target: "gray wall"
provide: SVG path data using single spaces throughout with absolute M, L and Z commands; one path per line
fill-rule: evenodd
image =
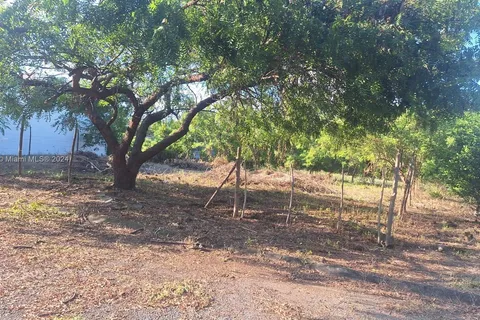
M 28 122 L 32 129 L 31 150 L 31 155 L 45 154 L 58 155 L 62 155 L 70 153 L 73 136 L 73 131 L 64 132 L 56 131 L 52 125 L 56 117 L 53 115 L 50 121 L 43 119 L 33 119 Z M 13 123 L 9 123 L 9 129 L 6 129 L 4 135 L 0 134 L 0 155 L 15 155 L 18 153 L 18 149 L 20 133 L 20 129 Z M 99 155 L 105 155 L 105 146 L 100 146 L 93 147 L 88 148 L 84 148 L 82 139 L 80 139 L 79 150 L 96 152 Z M 30 129 L 26 124 L 26 129 L 24 133 L 23 152 L 24 156 L 28 154 Z

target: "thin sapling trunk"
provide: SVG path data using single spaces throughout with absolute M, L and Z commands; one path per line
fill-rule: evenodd
M 288 212 L 286 220 L 286 224 L 287 226 L 290 222 L 291 215 L 293 203 L 294 191 L 294 175 L 293 164 L 291 164 L 290 167 L 290 176 L 291 188 L 290 199 L 289 203 Z
M 245 162 L 244 161 L 244 166 L 243 164 L 244 170 L 244 199 L 242 209 L 241 218 L 243 219 L 245 211 L 247 199 L 247 187 L 248 183 L 247 176 L 247 170 Z
M 240 193 L 241 173 L 241 147 L 237 148 L 236 169 L 236 179 L 235 183 L 234 200 L 233 217 L 235 218 L 238 214 L 240 199 Z
M 68 175 L 67 181 L 68 179 L 68 184 L 71 184 L 72 180 L 72 172 L 73 162 L 75 151 L 76 142 L 78 138 L 78 122 L 75 126 L 73 140 L 72 139 L 71 151 L 68 166 L 68 172 L 67 177 Z
M 377 241 L 379 245 L 380 245 L 383 240 L 383 236 L 381 230 L 381 217 L 383 210 L 383 202 L 385 185 L 386 179 L 385 168 L 383 168 L 382 171 L 382 182 L 381 191 L 378 209 L 377 218 Z
M 340 231 L 342 222 L 342 217 L 344 205 L 344 166 L 342 163 L 341 182 L 341 196 L 340 205 L 337 223 L 336 227 L 337 231 Z
M 394 219 L 395 204 L 397 195 L 400 167 L 401 157 L 402 153 L 399 149 L 397 152 L 395 164 L 393 181 L 392 194 L 390 198 L 390 201 L 387 222 L 387 228 L 386 239 L 385 243 L 386 247 L 393 247 L 393 240 L 392 231 Z
M 23 141 L 25 126 L 25 122 L 26 120 L 24 114 L 21 119 L 21 124 L 19 141 L 18 158 L 18 173 L 21 177 L 22 173 L 23 159 L 22 160 L 23 152 Z

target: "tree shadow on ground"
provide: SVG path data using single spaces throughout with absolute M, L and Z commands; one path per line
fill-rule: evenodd
M 317 196 L 301 193 L 296 194 L 296 201 L 303 204 L 302 210 L 295 211 L 293 226 L 285 226 L 285 221 L 289 196 L 288 192 L 268 190 L 250 190 L 248 194 L 248 209 L 243 220 L 232 219 L 232 190 L 228 187 L 222 190 L 208 209 L 203 208 L 204 204 L 216 188 L 183 183 L 175 183 L 164 181 L 140 180 L 138 191 L 123 191 L 105 190 L 105 181 L 84 180 L 70 187 L 58 181 L 41 181 L 34 185 L 30 182 L 17 179 L 2 179 L 3 188 L 29 188 L 44 191 L 61 189 L 65 197 L 74 196 L 79 193 L 89 192 L 89 198 L 80 202 L 70 202 L 64 206 L 82 218 L 61 221 L 62 228 L 73 236 L 88 237 L 95 240 L 92 245 L 104 246 L 121 243 L 133 246 L 147 244 L 171 246 L 176 250 L 182 246 L 193 245 L 202 250 L 217 250 L 225 249 L 238 252 L 245 263 L 257 264 L 299 275 L 299 279 L 317 281 L 327 278 L 343 281 L 352 280 L 375 284 L 385 284 L 391 287 L 433 298 L 480 306 L 480 295 L 448 288 L 438 284 L 420 283 L 387 277 L 370 272 L 358 271 L 349 267 L 316 261 L 323 257 L 347 260 L 355 264 L 370 264 L 372 260 L 384 262 L 392 258 L 400 259 L 417 271 L 432 274 L 431 270 L 424 268 L 421 263 L 409 260 L 402 254 L 404 250 L 417 250 L 423 243 L 396 239 L 397 245 L 393 251 L 376 247 L 376 236 L 370 229 L 354 221 L 345 222 L 341 233 L 334 232 L 335 212 L 332 208 L 333 203 L 336 207 L 335 199 L 330 196 Z M 59 230 L 37 229 L 18 225 L 15 231 L 45 237 L 58 235 Z M 366 205 L 358 208 L 366 212 L 374 212 L 375 208 Z

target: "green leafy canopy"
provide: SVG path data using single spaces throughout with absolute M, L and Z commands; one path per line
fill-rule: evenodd
M 478 90 L 478 43 L 466 43 L 479 28 L 479 7 L 476 1 L 423 0 L 419 1 L 385 0 L 342 1 L 336 0 L 243 0 L 239 1 L 207 0 L 180 1 L 168 0 L 15 0 L 9 5 L 0 6 L 0 88 L 3 92 L 0 103 L 8 106 L 7 112 L 17 113 L 16 108 L 43 108 L 37 101 L 45 100 L 59 108 L 73 110 L 70 101 L 79 102 L 76 110 L 85 112 L 117 158 L 124 158 L 129 151 L 128 170 L 137 172 L 140 165 L 186 135 L 191 123 L 199 112 L 229 97 L 241 102 L 254 101 L 255 109 L 269 115 L 288 132 L 319 133 L 323 126 L 342 121 L 352 126 L 360 125 L 368 130 L 379 130 L 408 109 L 424 117 L 434 110 L 438 116 L 474 109 Z M 165 120 L 175 114 L 180 115 L 178 129 L 162 137 L 148 148 L 141 148 L 152 124 Z M 189 83 L 199 83 L 204 90 L 202 99 L 196 99 L 187 88 Z M 120 115 L 129 115 L 122 138 L 112 129 L 116 122 L 125 123 Z M 42 92 L 21 98 L 21 88 L 34 87 Z M 177 92 L 183 98 L 173 99 Z

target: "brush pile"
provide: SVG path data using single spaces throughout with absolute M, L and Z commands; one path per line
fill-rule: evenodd
M 78 172 L 99 173 L 108 173 L 111 169 L 111 165 L 109 157 L 104 157 L 106 156 L 101 157 L 92 152 L 86 152 L 80 151 L 75 154 L 73 160 L 73 170 Z
M 295 185 L 295 189 L 308 193 L 327 194 L 336 194 L 338 192 L 327 186 L 332 186 L 332 178 L 329 174 L 323 173 L 312 173 L 302 170 L 298 170 L 294 172 Z M 275 189 L 279 188 L 284 189 L 289 189 L 291 185 L 291 178 L 289 172 L 275 171 L 268 169 L 259 169 L 261 170 L 249 171 L 248 174 L 248 184 L 252 185 L 265 187 L 269 189 Z M 222 181 L 236 163 L 232 162 L 216 166 L 205 174 L 207 178 L 217 181 Z M 227 184 L 233 185 L 235 180 L 235 175 L 233 172 L 227 181 Z M 242 169 L 241 179 L 243 185 L 244 173 Z

